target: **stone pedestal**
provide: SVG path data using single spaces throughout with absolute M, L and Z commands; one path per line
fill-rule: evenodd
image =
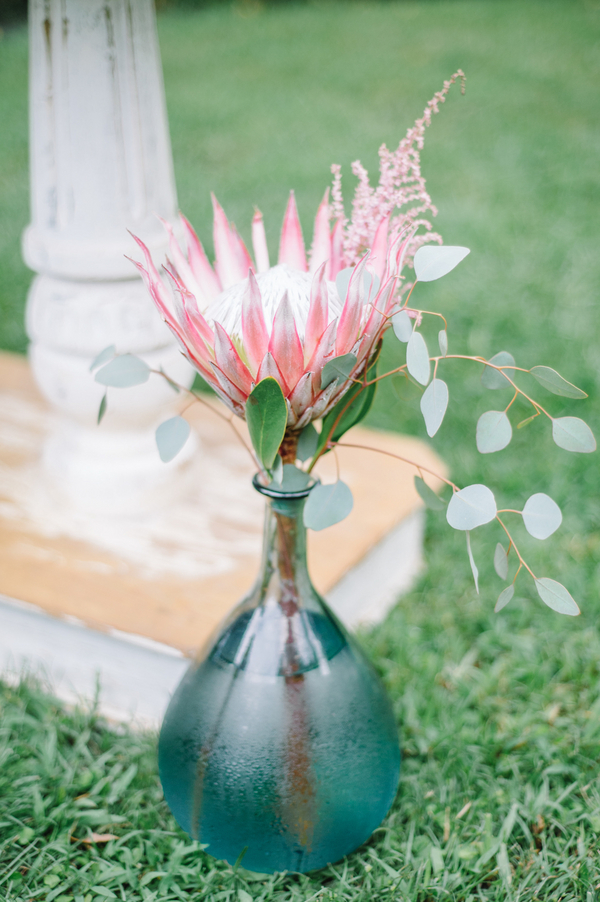
M 38 386 L 59 415 L 54 432 L 47 437 L 44 458 L 49 476 L 72 500 L 89 509 L 123 509 L 154 505 L 153 496 L 165 482 L 172 482 L 176 468 L 164 469 L 155 451 L 153 428 L 168 416 L 175 396 L 159 376 L 136 389 L 110 392 L 107 414 L 99 430 L 94 423 L 103 391 L 88 370 L 93 357 L 103 348 L 114 343 L 118 352 L 138 353 L 153 367 L 162 366 L 171 376 L 189 384 L 193 374 L 162 323 L 132 264 L 124 257 L 136 248 L 126 229 L 139 234 L 159 258 L 166 245 L 156 214 L 174 221 L 176 200 L 159 53 L 152 0 L 30 0 L 30 92 L 31 222 L 23 237 L 24 260 L 37 273 L 26 304 L 31 366 Z

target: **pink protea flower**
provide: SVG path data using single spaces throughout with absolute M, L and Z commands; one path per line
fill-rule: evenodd
M 277 264 L 271 267 L 262 216 L 257 210 L 252 222 L 253 257 L 213 196 L 215 264 L 213 268 L 191 224 L 181 216 L 187 251 L 183 252 L 166 221 L 172 260 L 165 266 L 173 291 L 167 290 L 143 241 L 135 239 L 145 255 L 145 265 L 134 260 L 158 308 L 191 363 L 234 413 L 244 418 L 246 400 L 256 384 L 269 376 L 278 381 L 288 406 L 288 429 L 295 431 L 328 413 L 354 381 L 364 374 L 393 313 L 399 308 L 403 266 L 425 241 L 442 241 L 423 214 L 436 214 L 421 174 L 419 156 L 425 129 L 455 80 L 464 77 L 460 70 L 447 80 L 393 154 L 382 146 L 379 186 L 371 188 L 366 170 L 357 162 L 352 167 L 359 180 L 350 221 L 344 215 L 339 167 L 334 166 L 333 200 L 330 205 L 328 189 L 317 211 L 309 260 L 307 256 L 293 191 L 284 216 Z M 329 360 L 350 354 L 351 372 L 323 385 L 322 372 Z M 348 278 L 336 278 L 349 267 Z M 427 231 L 417 234 L 420 225 Z
M 169 293 L 143 241 L 135 239 L 144 254 L 145 264 L 135 262 L 160 312 L 192 364 L 234 413 L 244 418 L 246 401 L 254 386 L 264 378 L 275 377 L 288 404 L 288 429 L 297 430 L 328 413 L 354 380 L 363 373 L 393 312 L 397 309 L 396 288 L 411 231 L 397 237 L 390 246 L 387 241 L 387 222 L 383 222 L 372 253 L 366 254 L 351 273 L 341 296 L 331 275 L 339 275 L 343 263 L 330 252 L 334 233 L 329 232 L 327 193 L 317 213 L 310 269 L 307 260 L 293 192 L 284 218 L 277 266 L 268 267 L 268 253 L 260 213 L 255 214 L 253 226 L 254 261 L 217 201 L 213 199 L 216 260 L 213 270 L 191 225 L 182 217 L 187 243 L 187 256 L 183 253 L 167 223 L 173 262 L 165 266 L 174 290 Z M 329 360 L 350 354 L 356 358 L 349 376 L 322 386 L 322 370 Z M 329 241 L 328 257 L 321 248 Z

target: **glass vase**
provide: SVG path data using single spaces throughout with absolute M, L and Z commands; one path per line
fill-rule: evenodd
M 397 791 L 400 763 L 398 733 L 390 702 L 374 668 L 313 587 L 307 568 L 303 508 L 310 489 L 284 493 L 261 485 L 256 477 L 254 487 L 267 498 L 262 566 L 254 589 L 231 613 L 213 644 L 193 663 L 174 694 L 163 723 L 159 743 L 159 770 L 165 797 L 179 825 L 217 858 L 263 873 L 282 871 L 307 872 L 338 860 L 365 842 L 387 813 Z

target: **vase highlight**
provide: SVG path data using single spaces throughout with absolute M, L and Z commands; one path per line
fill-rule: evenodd
M 206 845 L 209 854 L 233 863 L 243 855 L 244 868 L 261 872 L 313 870 L 338 860 L 366 841 L 388 812 L 397 790 L 400 762 L 398 735 L 391 704 L 373 667 L 312 586 L 306 565 L 306 534 L 301 515 L 310 488 L 286 493 L 261 485 L 256 477 L 253 485 L 268 499 L 262 564 L 256 586 L 230 615 L 215 642 L 190 668 L 176 692 L 165 716 L 159 743 L 159 768 L 165 796 L 180 827 Z

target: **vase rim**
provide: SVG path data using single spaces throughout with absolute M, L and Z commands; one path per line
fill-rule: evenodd
M 253 487 L 261 494 L 267 497 L 283 501 L 288 500 L 299 500 L 307 497 L 318 482 L 317 478 L 309 485 L 306 488 L 293 491 L 286 491 L 278 490 L 270 485 L 265 487 L 259 480 L 260 473 L 256 473 L 252 480 Z

